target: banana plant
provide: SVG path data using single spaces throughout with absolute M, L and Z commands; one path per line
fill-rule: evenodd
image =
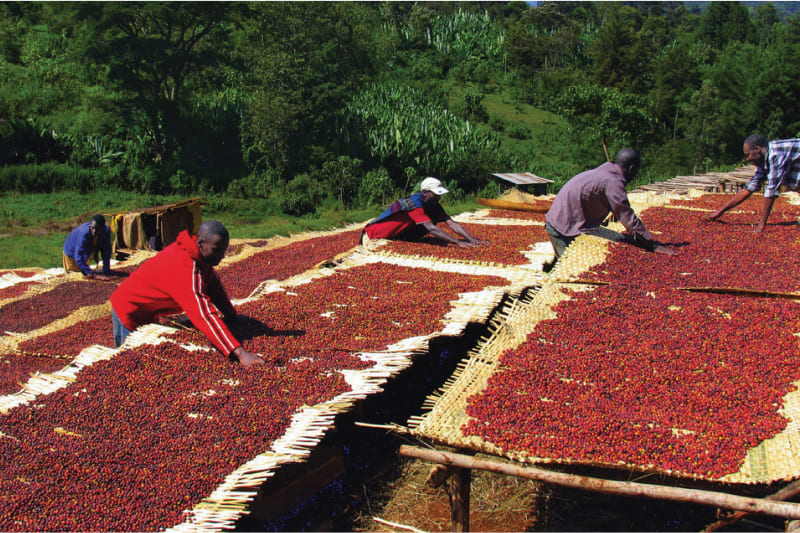
M 426 94 L 416 89 L 406 86 L 383 84 L 371 86 L 348 103 L 340 131 L 342 137 L 357 155 L 364 152 L 382 164 L 392 161 L 398 162 L 400 167 L 412 166 L 422 170 L 444 176 L 454 168 L 457 161 L 466 154 L 477 150 L 497 148 L 499 142 L 495 132 L 475 129 L 467 122 L 440 105 L 430 102 Z

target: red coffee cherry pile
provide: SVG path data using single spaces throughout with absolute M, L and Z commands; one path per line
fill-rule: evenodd
M 38 282 L 28 281 L 26 282 L 19 282 L 7 287 L 0 289 L 0 301 L 7 299 L 14 298 L 23 294 L 27 291 L 29 287 Z
M 660 231 L 658 239 L 678 247 L 680 259 L 649 253 L 628 245 L 612 244 L 609 257 L 585 277 L 610 282 L 589 292 L 577 292 L 554 308 L 557 318 L 540 322 L 522 345 L 501 355 L 502 369 L 491 377 L 486 391 L 469 398 L 467 412 L 472 417 L 462 430 L 510 451 L 547 459 L 651 467 L 679 474 L 717 479 L 738 470 L 748 450 L 783 430 L 788 422 L 778 411 L 800 372 L 799 347 L 800 303 L 791 300 L 689 292 L 677 288 L 689 286 L 739 287 L 775 291 L 798 291 L 796 268 L 798 207 L 780 201 L 764 236 L 750 235 L 755 213 L 726 213 L 725 223 L 701 222 L 698 212 L 654 207 L 641 215 L 649 229 Z M 708 205 L 720 206 L 716 198 Z
M 5 395 L 17 393 L 21 388 L 22 384 L 28 380 L 31 374 L 38 371 L 46 373 L 55 371 L 65 366 L 65 359 L 58 357 L 51 357 L 47 356 L 24 354 L 15 352 L 0 354 L 0 395 Z
M 68 357 L 75 357 L 84 349 L 89 346 L 98 345 L 113 347 L 113 335 L 110 315 L 87 321 L 81 321 L 65 329 L 22 342 L 18 346 L 18 350 L 31 354 L 37 354 Z
M 404 338 L 435 332 L 441 329 L 441 319 L 451 308 L 451 301 L 458 298 L 459 293 L 478 291 L 487 286 L 504 286 L 508 281 L 494 276 L 476 276 L 432 271 L 428 269 L 379 264 L 371 264 L 341 271 L 308 284 L 265 295 L 258 300 L 242 304 L 236 311 L 256 322 L 233 322 L 230 327 L 247 349 L 260 353 L 273 362 L 299 357 L 311 357 L 316 360 L 331 359 L 340 368 L 362 368 L 371 365 L 348 353 L 359 351 L 379 351 Z M 199 333 L 182 331 L 172 337 L 179 341 L 207 344 Z
M 246 259 L 218 269 L 218 274 L 229 296 L 234 299 L 247 297 L 262 281 L 270 279 L 282 280 L 301 273 L 357 245 L 361 230 L 355 230 L 327 236 L 313 238 L 257 253 Z
M 498 210 L 490 210 L 486 217 L 493 218 L 503 218 L 523 220 L 530 220 L 544 222 L 545 218 L 545 212 L 506 210 L 496 209 Z
M 83 280 L 66 282 L 55 286 L 52 290 L 23 299 L 12 302 L 2 306 L 0 314 L 0 332 L 5 331 L 21 333 L 32 331 L 42 327 L 58 319 L 63 318 L 82 307 L 97 305 L 105 303 L 124 277 L 118 281 L 100 282 Z
M 729 287 L 780 292 L 800 291 L 800 278 L 796 274 L 796 258 L 800 252 L 800 240 L 797 235 L 800 206 L 793 206 L 779 198 L 764 234 L 753 234 L 754 224 L 760 214 L 743 212 L 726 213 L 719 223 L 702 221 L 700 212 L 662 207 L 648 209 L 642 213 L 642 219 L 649 229 L 660 232 L 656 237 L 661 241 L 673 245 L 680 254 L 678 258 L 648 253 L 632 246 L 615 244 L 611 255 L 587 276 L 615 283 L 628 283 L 651 287 Z
M 269 449 L 270 443 L 283 434 L 293 414 L 303 407 L 327 401 L 350 389 L 339 374 L 327 372 L 311 360 L 295 361 L 282 368 L 270 366 L 245 369 L 235 363 L 222 362 L 209 352 L 185 350 L 172 342 L 123 351 L 112 360 L 97 363 L 81 372 L 79 383 L 38 399 L 34 407 L 17 408 L 0 419 L 0 445 L 5 465 L 0 474 L 0 529 L 5 531 L 78 530 L 161 530 L 183 521 L 182 511 L 193 507 L 238 466 Z
M 514 265 L 526 264 L 528 260 L 521 252 L 528 249 L 537 242 L 550 242 L 543 226 L 488 225 L 463 223 L 462 226 L 474 237 L 491 242 L 489 246 L 463 248 L 447 243 L 430 235 L 425 236 L 421 242 L 390 241 L 384 249 L 401 255 L 428 256 L 445 259 L 486 262 L 499 264 Z M 445 223 L 438 226 L 448 232 Z

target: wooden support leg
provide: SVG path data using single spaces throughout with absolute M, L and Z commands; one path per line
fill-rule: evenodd
M 452 524 L 451 529 L 454 532 L 469 532 L 470 500 L 471 469 L 465 468 L 457 468 L 451 477 L 451 481 L 449 487 L 449 494 L 451 509 Z

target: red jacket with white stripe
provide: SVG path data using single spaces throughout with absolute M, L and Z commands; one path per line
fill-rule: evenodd
M 229 330 L 223 321 L 223 317 L 235 317 L 236 313 L 214 269 L 201 258 L 197 245 L 197 238 L 184 231 L 179 234 L 176 241 L 145 262 L 126 279 L 114 292 L 110 298 L 113 309 L 124 326 L 132 331 L 142 324 L 155 322 L 160 316 L 184 312 L 195 326 L 225 355 L 229 355 L 241 344 Z

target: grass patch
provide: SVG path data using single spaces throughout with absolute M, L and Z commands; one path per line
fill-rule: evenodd
M 432 468 L 431 464 L 420 461 L 405 461 L 398 466 L 399 476 L 375 488 L 375 493 L 370 495 L 370 507 L 367 512 L 356 518 L 356 531 L 386 531 L 386 526 L 372 519 L 376 517 L 389 522 L 427 531 L 451 531 L 451 520 L 449 502 L 445 486 L 434 488 L 425 483 Z M 470 529 L 476 531 L 535 531 L 540 522 L 539 513 L 543 485 L 534 481 L 477 470 L 472 472 L 471 492 Z
M 478 127 L 491 129 L 499 136 L 502 147 L 515 157 L 519 168 L 498 169 L 499 172 L 529 172 L 554 181 L 553 192 L 574 175 L 586 169 L 573 161 L 581 159 L 575 157 L 576 152 L 585 152 L 572 144 L 573 135 L 569 132 L 569 124 L 559 115 L 530 105 L 517 102 L 504 91 L 493 93 L 484 93 L 483 104 L 489 116 L 488 124 L 479 124 Z M 467 91 L 479 89 L 469 85 L 452 85 L 449 92 L 448 105 L 453 109 L 457 109 Z M 602 157 L 602 150 L 598 145 L 597 150 L 598 157 Z

